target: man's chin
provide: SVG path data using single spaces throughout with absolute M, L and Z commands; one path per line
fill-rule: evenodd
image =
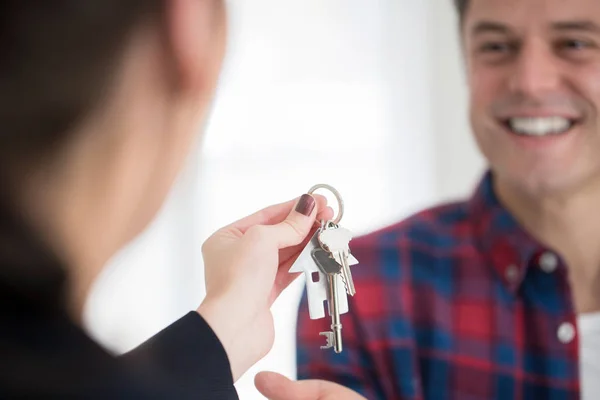
M 577 193 L 583 190 L 594 181 L 600 186 L 600 173 L 593 177 L 566 171 L 565 170 L 557 171 L 553 169 L 531 168 L 528 170 L 512 171 L 508 174 L 504 174 L 504 179 L 500 178 L 502 190 L 514 192 L 513 195 L 525 196 L 534 200 L 539 200 L 551 198 L 564 199 Z

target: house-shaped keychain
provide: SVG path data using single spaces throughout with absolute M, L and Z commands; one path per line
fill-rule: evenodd
M 325 317 L 325 306 L 324 302 L 328 299 L 328 286 L 327 277 L 319 268 L 313 259 L 311 253 L 313 249 L 321 247 L 318 238 L 319 230 L 317 230 L 306 247 L 305 247 L 289 270 L 290 273 L 297 273 L 304 272 L 306 279 L 306 286 L 309 309 L 309 314 L 311 319 L 320 319 Z M 348 305 L 347 294 L 345 290 L 338 290 L 338 305 L 340 314 L 348 312 Z M 344 288 L 344 283 L 340 274 L 334 278 L 338 280 L 337 284 L 339 288 Z M 356 258 L 349 254 L 348 261 L 350 266 L 358 264 Z

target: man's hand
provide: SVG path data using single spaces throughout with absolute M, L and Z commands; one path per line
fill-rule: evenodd
M 282 375 L 271 372 L 260 372 L 255 378 L 255 384 L 258 390 L 266 397 L 270 400 L 366 400 L 364 397 L 353 391 L 338 384 L 321 380 L 314 380 L 292 381 Z
M 202 250 L 205 263 L 206 297 L 198 311 L 212 328 L 225 348 L 230 362 L 234 380 L 238 379 L 246 370 L 268 353 L 274 342 L 274 327 L 270 307 L 279 295 L 299 274 L 289 274 L 288 270 L 315 231 L 314 223 L 316 218 L 331 219 L 334 211 L 326 205 L 326 197 L 304 195 L 298 199 L 264 209 L 217 231 L 204 244 Z

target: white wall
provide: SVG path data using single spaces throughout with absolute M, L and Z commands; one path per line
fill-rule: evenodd
M 346 211 L 342 224 L 359 234 L 395 221 L 415 211 L 445 199 L 467 195 L 482 172 L 482 163 L 469 134 L 466 113 L 466 94 L 451 0 L 249 0 L 231 2 L 231 44 L 221 85 L 202 152 L 197 152 L 164 209 L 148 231 L 113 261 L 91 297 L 87 317 L 89 331 L 115 353 L 127 350 L 198 304 L 205 294 L 199 245 L 216 228 L 267 205 L 298 196 L 317 182 L 333 184 L 344 196 Z M 236 384 L 242 400 L 261 398 L 253 388 L 252 379 L 257 370 L 270 369 L 295 377 L 294 335 L 296 312 L 303 283 L 301 278 L 274 304 L 276 342 L 272 352 Z
M 470 193 L 484 171 L 484 161 L 477 149 L 471 134 L 468 121 L 468 92 L 458 33 L 458 21 L 452 0 L 429 0 L 430 6 L 431 33 L 432 75 L 432 105 L 434 112 L 434 139 L 437 163 L 437 176 L 436 185 L 438 201 L 453 199 Z

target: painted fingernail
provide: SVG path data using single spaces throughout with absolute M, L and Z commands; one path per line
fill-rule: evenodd
M 313 210 L 316 205 L 315 199 L 311 196 L 307 194 L 303 194 L 300 198 L 296 206 L 295 211 L 303 215 L 308 216 L 312 213 Z

